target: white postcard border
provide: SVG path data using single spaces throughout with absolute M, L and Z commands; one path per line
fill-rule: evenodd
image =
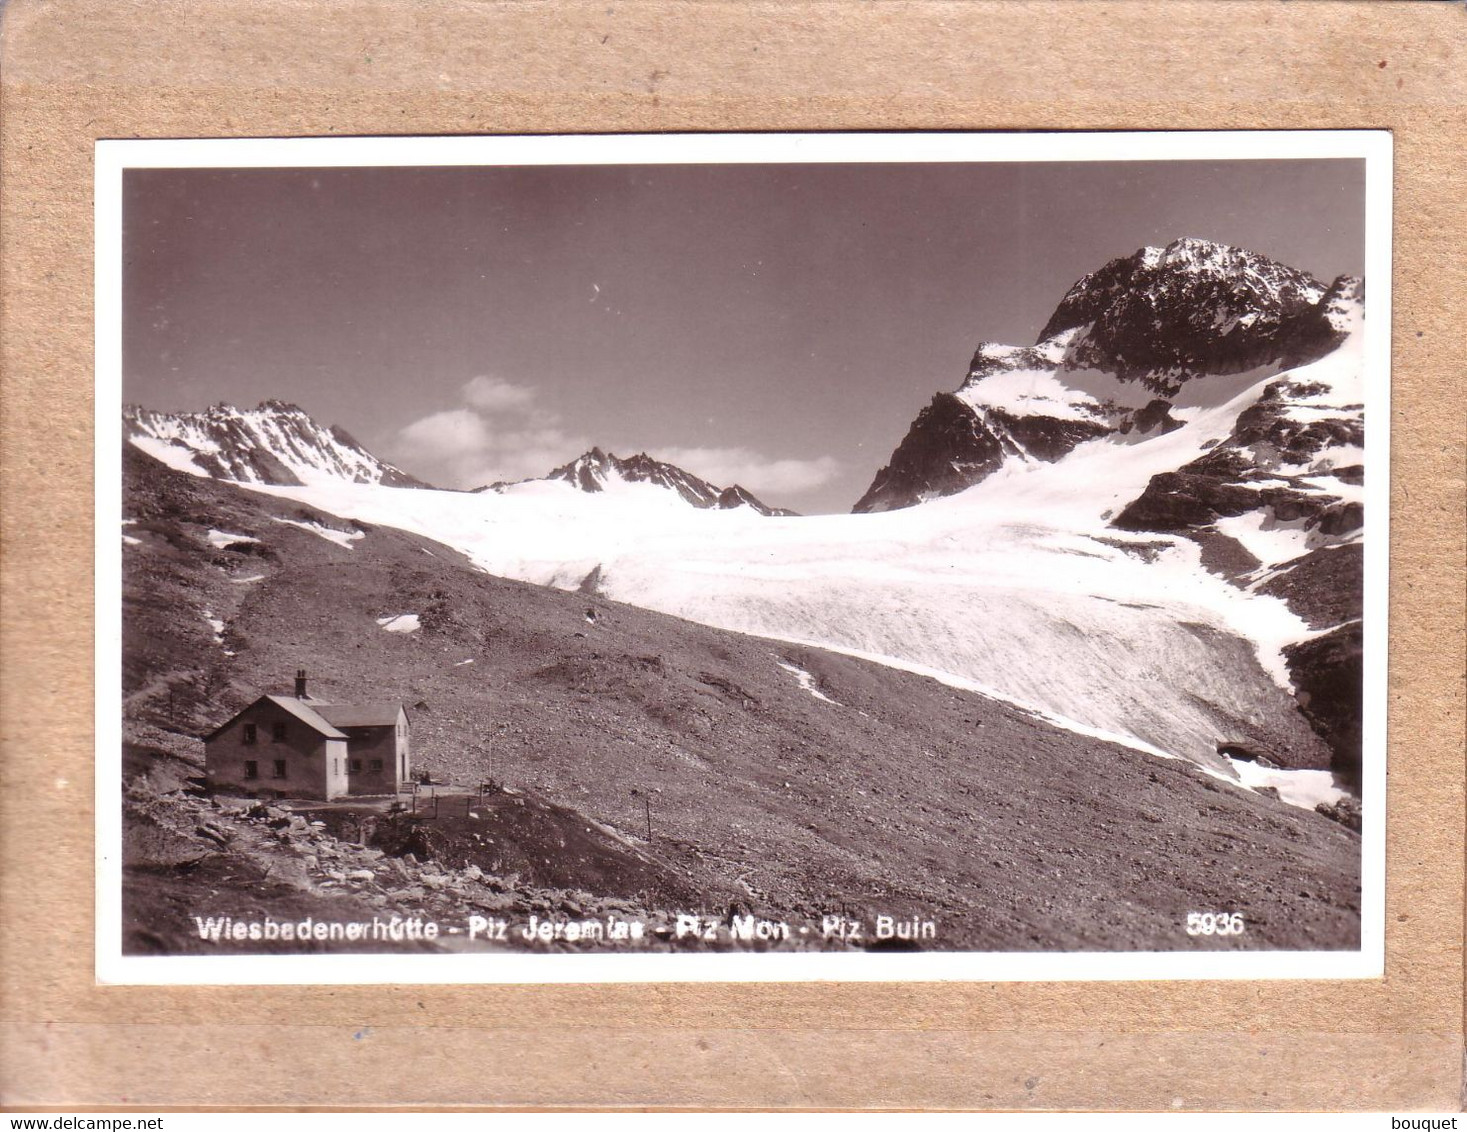
M 218 985 L 880 981 L 1102 981 L 1200 979 L 1369 979 L 1384 975 L 1389 513 L 1392 183 L 1392 135 L 1384 130 L 1090 133 L 891 133 L 606 135 L 103 140 L 95 147 L 95 785 L 95 972 L 99 984 Z M 1361 946 L 1358 951 L 1047 952 L 1043 953 L 927 952 L 908 954 L 797 953 L 485 954 L 373 954 L 122 956 L 121 570 L 122 178 L 126 169 L 635 164 L 1260 160 L 1355 157 L 1366 161 L 1366 383 L 1367 387 L 1363 746 L 1367 753 L 1363 783 Z

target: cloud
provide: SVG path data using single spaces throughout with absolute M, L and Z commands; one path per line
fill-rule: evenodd
M 462 395 L 466 404 L 489 414 L 528 409 L 534 399 L 536 390 L 498 378 L 480 375 L 473 378 L 463 386 Z
M 655 457 L 683 468 L 720 487 L 726 487 L 737 483 L 754 492 L 781 492 L 796 493 L 820 487 L 834 480 L 841 471 L 840 461 L 828 456 L 811 459 L 773 458 L 747 447 L 666 447 L 651 452 Z
M 411 423 L 400 430 L 398 436 L 399 444 L 420 455 L 435 454 L 443 458 L 453 458 L 482 451 L 488 444 L 490 439 L 486 423 L 478 414 L 467 409 L 453 409 L 432 414 Z
M 498 378 L 478 375 L 460 387 L 460 406 L 428 414 L 398 430 L 387 456 L 427 480 L 445 487 L 472 488 L 496 482 L 541 477 L 598 443 L 624 457 L 644 448 L 618 444 L 610 437 L 589 437 L 566 425 L 558 414 L 535 405 L 535 389 Z M 645 450 L 658 459 L 674 464 L 723 488 L 737 483 L 756 493 L 797 494 L 823 486 L 837 478 L 843 466 L 829 455 L 813 459 L 774 458 L 749 447 L 645 446 Z
M 484 420 L 469 410 L 460 409 L 437 413 L 410 424 L 399 432 L 395 452 L 395 462 L 408 464 L 423 478 L 445 487 L 474 488 L 497 482 L 539 477 L 591 447 L 591 440 L 557 427 L 505 427 Z
M 590 441 L 563 428 L 558 415 L 540 410 L 533 404 L 535 390 L 500 379 L 482 376 L 473 378 L 460 389 L 464 406 L 432 413 L 401 428 L 393 440 L 392 459 L 411 466 L 425 480 L 448 487 L 473 488 L 499 481 L 510 481 L 541 476 L 590 447 Z

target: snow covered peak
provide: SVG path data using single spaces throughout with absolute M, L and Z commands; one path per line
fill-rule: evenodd
M 739 484 L 734 484 L 720 492 L 716 505 L 719 509 L 728 510 L 746 507 L 766 516 L 793 516 L 799 513 L 783 508 L 771 508 Z
M 1139 250 L 1134 257 L 1143 268 L 1154 268 L 1164 265 L 1188 265 L 1197 266 L 1225 263 L 1230 257 L 1230 253 L 1237 253 L 1239 249 L 1212 241 L 1194 237 L 1182 237 L 1163 247 L 1147 246 Z
M 198 413 L 166 413 L 131 405 L 124 407 L 125 436 L 131 444 L 174 468 L 196 475 L 246 483 L 291 486 L 341 481 L 415 487 L 427 485 L 367 452 L 344 428 L 319 426 L 300 406 L 270 398 L 251 410 L 220 403 Z
M 1015 346 L 986 342 L 980 343 L 970 364 L 967 378 L 953 396 L 981 415 L 1000 414 L 1002 418 L 984 421 L 990 428 L 1005 427 L 1018 418 L 1043 417 L 1055 420 L 1100 423 L 1105 421 L 1104 407 L 1091 394 L 1067 386 L 1056 374 L 1074 330 L 1065 331 L 1035 346 Z M 1018 454 L 1025 450 L 1022 441 L 1017 447 L 1009 446 Z
M 985 341 L 979 344 L 970 363 L 966 386 L 971 386 L 994 374 L 1019 370 L 1053 370 L 1063 358 L 1065 349 L 1075 331 L 1065 331 L 1034 346 L 1014 346 Z
M 675 491 L 694 506 L 707 508 L 715 505 L 719 492 L 714 486 L 674 465 L 655 460 L 644 452 L 623 459 L 595 447 L 573 461 L 553 470 L 546 478 L 552 480 L 563 480 L 588 493 L 598 493 L 621 483 L 648 483 Z
M 623 458 L 594 447 L 576 459 L 551 471 L 543 480 L 493 484 L 481 490 L 503 493 L 525 484 L 562 481 L 586 493 L 616 492 L 629 486 L 658 488 L 671 493 L 697 508 L 726 510 L 747 507 L 763 515 L 792 515 L 791 511 L 769 507 L 738 484 L 722 489 L 677 466 L 654 458 L 644 452 Z
M 1155 266 L 1174 266 L 1211 267 L 1224 270 L 1231 270 L 1244 263 L 1251 257 L 1251 253 L 1229 245 L 1194 237 L 1184 237 L 1173 241 L 1160 250 Z M 1155 250 L 1148 248 L 1144 252 Z
M 1188 236 L 1115 259 L 1071 286 L 1033 347 L 980 342 L 958 390 L 933 397 L 854 509 L 864 512 L 901 508 L 963 490 L 1009 465 L 1061 460 L 1078 445 L 1103 437 L 1127 446 L 1176 430 L 1191 412 L 1228 401 L 1250 373 L 1277 372 L 1324 357 L 1358 329 L 1363 318 L 1363 283 L 1345 276 L 1327 288 L 1313 277 L 1251 251 Z
M 1121 257 L 1105 267 L 1118 263 L 1130 263 L 1141 269 L 1167 268 L 1229 272 L 1260 271 L 1266 273 L 1281 266 L 1261 255 L 1238 247 L 1196 237 L 1181 237 L 1162 247 L 1150 246 L 1143 247 L 1129 257 Z

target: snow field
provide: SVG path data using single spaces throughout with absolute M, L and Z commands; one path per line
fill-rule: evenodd
M 1281 648 L 1310 634 L 1307 626 L 1279 600 L 1244 592 L 1202 569 L 1199 548 L 1189 540 L 1117 532 L 1107 522 L 1157 474 L 1186 464 L 1230 433 L 1237 418 L 1279 374 L 1270 372 L 1231 384 L 1224 403 L 1190 407 L 1181 429 L 1143 439 L 1089 441 L 1055 464 L 1015 461 L 967 491 L 915 507 L 873 514 L 767 518 L 746 510 L 699 510 L 655 485 L 618 482 L 590 495 L 562 482 L 529 482 L 496 493 L 437 492 L 331 480 L 304 487 L 254 487 L 359 521 L 397 527 L 452 546 L 490 573 L 573 590 L 599 566 L 600 592 L 608 597 L 734 631 L 828 648 L 924 673 L 1028 708 L 1054 724 L 1160 755 L 1185 757 L 1236 783 L 1242 773 L 1216 753 L 1216 744 L 1241 720 L 1262 731 L 1297 729 L 1288 739 L 1313 742 L 1294 706 Z M 1302 531 L 1248 517 L 1221 528 L 1271 564 L 1300 554 Z M 1358 398 L 1359 349 L 1345 347 L 1290 376 L 1324 385 L 1343 403 Z M 1295 798 L 1326 787 L 1289 787 Z

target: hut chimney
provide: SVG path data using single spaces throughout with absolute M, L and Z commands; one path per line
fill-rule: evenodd
M 306 670 L 302 669 L 298 669 L 295 678 L 295 696 L 298 700 L 307 698 L 307 685 Z

